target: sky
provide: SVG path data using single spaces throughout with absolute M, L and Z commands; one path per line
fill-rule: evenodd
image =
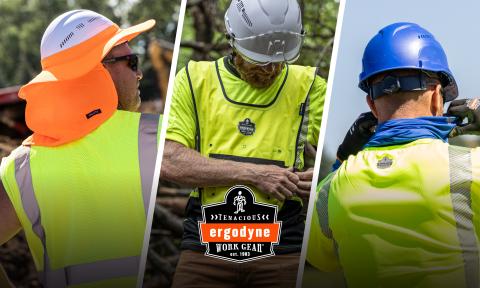
M 480 27 L 480 1 L 470 0 L 449 1 L 441 0 L 404 0 L 400 1 L 382 0 L 346 0 L 342 27 L 340 36 L 335 75 L 328 76 L 333 79 L 333 85 L 325 141 L 325 148 L 324 152 L 333 157 L 347 130 L 360 113 L 370 111 L 365 101 L 365 93 L 357 87 L 358 83 L 358 76 L 361 71 L 361 61 L 364 49 L 368 42 L 381 28 L 395 22 L 413 22 L 418 24 L 431 32 L 442 45 L 447 55 L 450 68 L 459 86 L 460 98 L 471 98 L 480 97 L 480 87 L 476 87 L 480 82 Z M 332 58 L 331 65 L 336 62 Z

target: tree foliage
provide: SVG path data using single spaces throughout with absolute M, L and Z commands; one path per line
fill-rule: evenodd
M 113 8 L 109 6 L 107 0 L 78 0 L 74 1 L 54 0 L 0 0 L 0 35 L 0 87 L 3 87 L 24 84 L 34 77 L 41 70 L 40 59 L 40 46 L 41 38 L 48 24 L 58 15 L 68 10 L 82 8 L 94 10 L 108 17 L 114 21 L 120 20 L 113 14 Z
M 180 1 L 154 0 L 140 0 L 135 2 L 123 0 L 0 0 L 0 48 L 0 88 L 10 86 L 25 84 L 41 71 L 40 58 L 40 46 L 41 38 L 47 26 L 54 18 L 62 13 L 72 9 L 89 9 L 102 14 L 121 26 L 137 24 L 151 18 L 157 21 L 155 28 L 141 36 L 135 43 L 135 50 L 141 53 L 146 51 L 149 39 L 159 38 L 174 42 Z M 145 63 L 147 67 L 149 63 Z

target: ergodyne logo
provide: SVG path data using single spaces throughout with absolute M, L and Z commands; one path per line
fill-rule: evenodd
M 254 194 L 248 186 L 237 185 L 230 188 L 225 195 L 224 202 L 202 206 L 202 211 L 203 221 L 198 222 L 200 236 L 202 244 L 206 245 L 206 250 L 205 255 L 238 263 L 242 263 L 267 257 L 274 256 L 273 246 L 279 243 L 281 231 L 281 221 L 277 221 L 277 206 L 269 204 L 256 203 Z
M 386 156 L 385 155 L 382 159 L 377 162 L 377 168 L 380 169 L 386 169 L 391 167 L 393 163 L 393 160 Z
M 242 135 L 249 136 L 254 134 L 255 132 L 255 123 L 254 123 L 248 118 L 247 118 L 244 120 L 239 122 L 238 125 L 238 129 Z

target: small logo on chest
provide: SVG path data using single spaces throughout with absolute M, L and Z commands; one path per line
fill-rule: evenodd
M 393 163 L 392 159 L 391 159 L 386 156 L 385 155 L 382 159 L 377 162 L 377 168 L 382 169 L 390 168 L 391 167 Z
M 250 136 L 254 134 L 255 130 L 255 123 L 254 123 L 248 118 L 247 118 L 244 120 L 239 122 L 238 127 L 239 132 L 246 136 Z

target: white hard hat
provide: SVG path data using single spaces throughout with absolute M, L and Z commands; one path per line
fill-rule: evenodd
M 139 34 L 153 27 L 156 21 L 149 20 L 137 25 L 123 29 L 120 28 L 109 19 L 104 16 L 93 11 L 80 9 L 66 12 L 56 18 L 47 28 L 44 34 L 40 45 L 42 70 L 48 74 L 43 73 L 42 77 L 33 80 L 34 82 L 47 80 L 72 79 L 83 75 L 98 65 L 108 52 L 116 45 L 134 38 Z
M 247 60 L 257 64 L 276 62 L 293 62 L 298 58 L 305 34 L 302 28 L 302 19 L 299 5 L 296 0 L 233 0 L 225 14 L 225 26 L 230 39 L 230 45 Z

